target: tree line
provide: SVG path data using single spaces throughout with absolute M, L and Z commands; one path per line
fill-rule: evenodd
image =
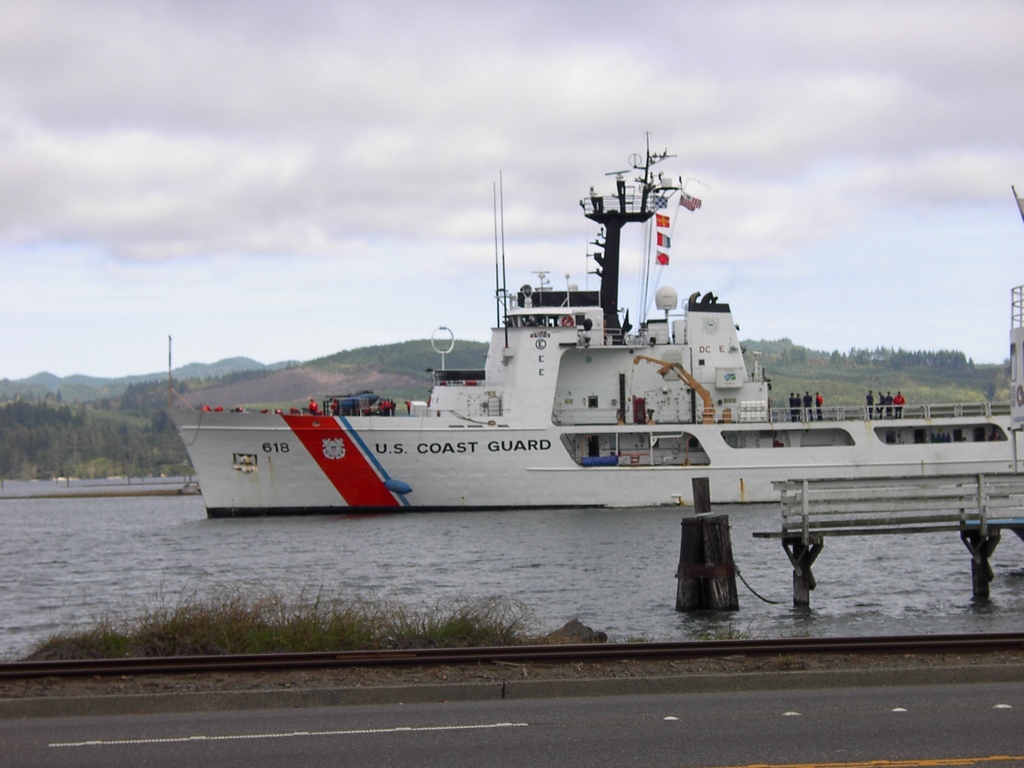
M 766 365 L 775 362 L 790 365 L 826 360 L 833 368 L 848 369 L 870 368 L 893 370 L 904 370 L 913 369 L 943 371 L 953 373 L 969 372 L 975 368 L 975 363 L 962 352 L 955 350 L 940 350 L 932 351 L 896 349 L 891 347 L 862 348 L 851 348 L 848 353 L 837 350 L 830 352 L 814 350 L 795 344 L 788 338 L 773 341 L 743 341 L 744 350 L 760 352 Z
M 961 352 L 954 350 L 922 351 L 912 351 L 880 347 L 873 350 L 852 348 L 847 356 L 835 351 L 832 356 L 833 362 L 864 366 L 883 366 L 892 370 L 921 369 L 940 370 L 954 372 L 962 372 L 972 370 L 975 364 Z
M 80 405 L 71 406 L 48 402 L 28 402 L 16 400 L 0 407 L 0 479 L 49 479 L 57 477 L 100 478 L 114 476 L 146 476 L 191 474 L 191 470 L 184 448 L 173 424 L 164 412 L 110 414 Z

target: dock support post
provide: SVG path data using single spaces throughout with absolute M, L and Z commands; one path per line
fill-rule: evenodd
M 710 516 L 710 497 L 707 478 L 695 478 L 692 483 L 697 517 L 683 518 L 679 565 L 677 572 L 677 611 L 712 610 L 735 610 L 739 608 L 728 516 Z
M 712 514 L 709 482 L 709 478 L 693 478 L 691 484 L 694 502 L 694 508 L 695 514 L 699 516 Z
M 989 560 L 1000 540 L 1001 536 L 999 529 L 989 529 L 985 535 L 980 530 L 961 530 L 961 538 L 971 555 L 973 594 L 975 598 L 988 598 L 990 594 L 990 582 L 994 580 L 994 573 L 990 565 Z
M 810 607 L 810 593 L 816 586 L 816 581 L 813 575 L 812 566 L 823 547 L 823 536 L 809 536 L 805 544 L 803 537 L 790 537 L 782 539 L 782 545 L 793 568 L 793 607 Z

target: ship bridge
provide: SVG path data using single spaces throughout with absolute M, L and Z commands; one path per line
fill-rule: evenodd
M 570 285 L 566 291 L 557 291 L 542 287 L 535 289 L 525 284 L 511 300 L 506 315 L 506 325 L 510 328 L 560 327 L 565 328 L 578 327 L 581 331 L 601 334 L 604 324 L 599 291 L 581 291 Z

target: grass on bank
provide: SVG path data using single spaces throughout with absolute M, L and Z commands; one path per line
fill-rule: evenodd
M 460 600 L 426 606 L 416 610 L 392 602 L 342 598 L 321 592 L 291 600 L 275 593 L 252 596 L 239 591 L 202 599 L 193 594 L 172 607 L 149 608 L 136 617 L 104 617 L 87 628 L 55 634 L 38 644 L 25 661 L 206 655 L 504 646 L 542 643 L 550 641 L 531 632 L 531 616 L 523 604 L 511 599 Z

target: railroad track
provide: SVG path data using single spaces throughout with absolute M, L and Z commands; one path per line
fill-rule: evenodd
M 1024 651 L 1024 633 L 866 637 L 862 638 L 803 638 L 690 642 L 586 644 L 436 649 L 235 655 L 12 662 L 0 664 L 0 680 L 52 677 L 109 676 L 258 670 L 321 669 L 340 667 L 379 667 L 514 663 L 579 663 L 624 660 L 688 659 L 733 656 L 772 656 L 814 654 L 979 654 L 1003 651 Z

